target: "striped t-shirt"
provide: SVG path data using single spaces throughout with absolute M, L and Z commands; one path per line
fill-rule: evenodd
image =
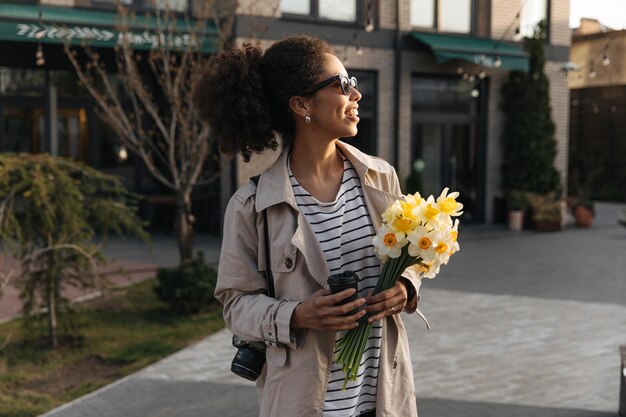
M 363 196 L 360 180 L 356 171 L 347 158 L 342 155 L 344 166 L 342 182 L 335 201 L 327 203 L 320 202 L 299 185 L 289 167 L 289 174 L 295 198 L 299 208 L 311 226 L 323 251 L 331 274 L 349 271 L 355 271 L 359 277 L 359 296 L 364 297 L 375 288 L 381 269 L 379 259 L 374 255 L 372 241 L 375 232 Z M 377 382 L 382 330 L 382 320 L 374 323 L 357 375 L 357 379 L 348 383 L 345 392 L 342 388 L 345 375 L 340 365 L 332 364 L 324 405 L 324 417 L 356 416 L 363 412 L 374 409 L 376 405 Z M 345 331 L 337 332 L 337 342 L 344 336 Z

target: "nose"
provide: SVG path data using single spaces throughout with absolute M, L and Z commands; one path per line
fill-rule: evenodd
M 362 95 L 356 88 L 352 87 L 350 89 L 350 101 L 353 101 L 358 102 L 362 97 Z

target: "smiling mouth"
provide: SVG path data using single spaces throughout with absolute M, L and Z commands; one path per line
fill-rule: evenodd
M 345 114 L 350 117 L 354 117 L 358 116 L 358 109 L 354 108 L 355 109 L 347 110 Z

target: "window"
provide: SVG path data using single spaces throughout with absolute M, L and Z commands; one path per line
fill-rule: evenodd
M 417 27 L 434 29 L 441 32 L 464 33 L 471 33 L 472 29 L 472 12 L 473 0 L 411 0 L 410 22 L 412 26 Z
M 328 0 L 280 0 L 280 9 L 282 13 L 294 15 L 303 15 L 338 21 L 349 22 L 355 22 L 357 19 L 357 0 L 344 0 L 340 2 Z
M 523 5 L 520 11 L 520 35 L 527 37 L 532 37 L 535 29 L 539 22 L 548 18 L 548 0 L 526 0 Z

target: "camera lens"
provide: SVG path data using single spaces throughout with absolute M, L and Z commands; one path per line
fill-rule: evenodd
M 231 371 L 239 376 L 240 376 L 251 381 L 256 381 L 261 373 L 266 360 L 265 356 L 265 352 L 261 352 L 247 345 L 239 348 L 231 364 Z

